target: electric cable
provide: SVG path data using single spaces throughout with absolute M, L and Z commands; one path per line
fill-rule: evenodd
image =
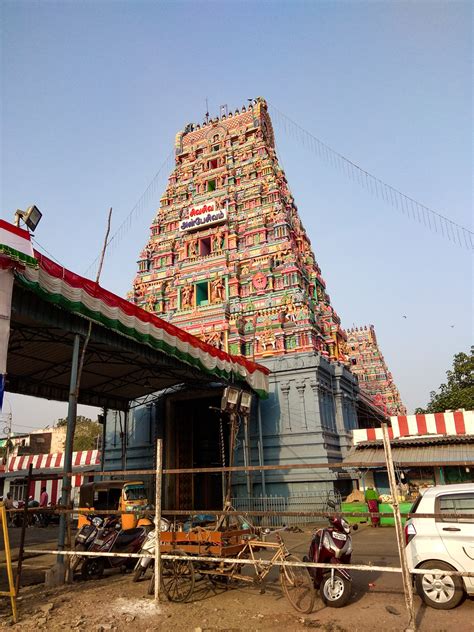
M 410 219 L 424 225 L 427 229 L 434 233 L 439 234 L 444 238 L 461 247 L 470 250 L 474 250 L 474 232 L 423 204 L 373 175 L 345 156 L 336 151 L 293 120 L 269 102 L 269 107 L 272 111 L 272 122 L 276 123 L 289 135 L 297 140 L 331 166 L 338 169 L 360 186 L 364 188 L 371 194 L 399 211 Z

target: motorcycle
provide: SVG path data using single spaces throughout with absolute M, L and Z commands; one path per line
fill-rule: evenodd
M 149 555 L 146 557 L 139 558 L 134 568 L 133 581 L 138 582 L 146 572 L 151 563 L 154 562 L 155 547 L 156 541 L 156 529 L 154 529 L 148 533 L 146 538 L 139 553 L 145 554 L 145 553 Z M 160 532 L 169 531 L 171 526 L 169 521 L 161 517 L 160 528 Z
M 100 529 L 99 528 L 95 537 L 89 547 L 88 551 L 100 553 L 139 553 L 149 531 L 145 526 L 124 530 L 121 529 L 121 521 L 114 517 L 106 520 Z M 103 575 L 105 568 L 121 568 L 124 572 L 128 568 L 132 568 L 135 563 L 135 558 L 119 557 L 102 557 L 86 556 L 82 564 L 81 573 L 82 578 L 86 580 L 93 579 L 98 579 Z
M 303 561 L 308 562 L 332 564 L 350 564 L 352 552 L 352 539 L 350 535 L 351 528 L 348 522 L 342 517 L 328 517 L 331 526 L 320 529 L 313 533 L 308 556 L 304 556 Z M 330 569 L 307 567 L 313 581 L 315 589 L 319 589 L 322 600 L 327 606 L 337 608 L 346 605 L 351 595 L 352 589 L 352 579 L 346 569 Z M 336 505 L 332 501 L 328 501 L 329 508 L 335 509 Z M 352 530 L 357 530 L 358 526 L 354 525 Z
M 98 516 L 86 515 L 85 517 L 87 522 L 80 528 L 75 537 L 74 548 L 78 553 L 82 551 L 87 551 L 95 539 L 99 529 L 104 525 L 104 518 Z M 84 557 L 82 557 L 78 554 L 71 556 L 70 568 L 73 573 L 77 570 L 78 566 L 84 561 Z

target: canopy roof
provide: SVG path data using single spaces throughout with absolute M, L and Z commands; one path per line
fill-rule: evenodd
M 247 386 L 265 398 L 268 392 L 268 369 L 239 356 L 231 356 L 106 290 L 99 285 L 62 267 L 35 250 L 28 253 L 29 236 L 27 232 L 0 220 L 0 270 L 13 270 L 14 278 L 11 310 L 10 339 L 8 350 L 6 391 L 66 401 L 69 396 L 69 380 L 74 334 L 86 335 L 89 321 L 93 324 L 85 359 L 79 396 L 80 403 L 125 410 L 130 401 L 151 393 L 182 383 L 191 388 L 214 382 L 237 383 L 241 386 Z
M 395 439 L 391 441 L 392 455 L 394 463 L 401 466 L 430 466 L 459 465 L 468 466 L 474 464 L 474 435 L 458 435 L 446 436 L 432 436 Z M 343 461 L 347 467 L 386 467 L 383 445 L 383 441 L 367 441 L 360 443 L 351 450 Z

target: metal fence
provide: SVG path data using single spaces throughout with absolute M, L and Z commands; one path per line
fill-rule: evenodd
M 253 511 L 266 511 L 283 512 L 287 511 L 298 512 L 334 512 L 334 509 L 329 507 L 328 501 L 332 501 L 336 507 L 336 511 L 340 511 L 342 499 L 339 492 L 331 490 L 319 493 L 310 491 L 306 492 L 301 492 L 287 496 L 278 496 L 236 497 L 231 500 L 232 505 L 236 510 L 244 512 Z M 314 518 L 307 516 L 282 516 L 276 515 L 262 518 L 253 517 L 252 521 L 257 523 L 260 519 L 261 524 L 272 527 L 289 526 L 295 526 L 315 521 Z

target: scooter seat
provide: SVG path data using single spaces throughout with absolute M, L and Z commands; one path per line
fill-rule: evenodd
M 120 532 L 115 543 L 115 546 L 120 547 L 124 547 L 131 543 L 134 540 L 143 533 L 143 529 L 139 528 L 133 528 L 135 529 L 130 529 Z

